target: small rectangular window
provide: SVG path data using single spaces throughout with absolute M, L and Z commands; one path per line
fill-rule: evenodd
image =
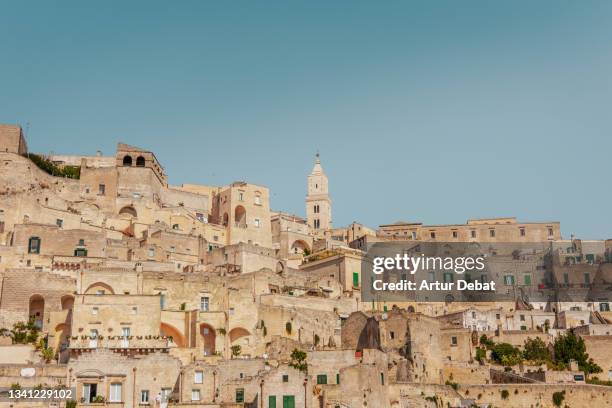
M 525 235 L 525 228 L 522 228 L 521 226 L 520 231 L 520 236 L 524 237 Z
M 141 390 L 140 397 L 140 403 L 143 404 L 147 404 L 149 401 L 149 390 Z
M 289 376 L 287 374 L 283 374 L 282 377 L 282 382 L 286 383 L 289 382 Z
M 121 402 L 122 400 L 122 384 L 120 383 L 111 383 L 109 399 L 110 402 Z
M 243 403 L 244 401 L 244 388 L 237 388 L 235 391 L 235 402 L 238 403 Z
M 458 232 L 456 231 L 452 231 L 452 234 L 453 238 L 458 238 Z
M 105 195 L 105 184 L 99 184 L 98 193 L 100 195 Z
M 495 237 L 495 231 L 494 229 L 490 229 L 489 231 L 490 235 L 490 237 Z
M 63 220 L 61 219 L 56 219 L 56 225 L 60 228 L 64 227 L 63 226 Z
M 323 374 L 319 374 L 318 376 L 317 374 L 317 384 L 327 384 L 327 375 Z
M 456 336 L 452 336 L 451 339 L 451 345 L 453 346 L 457 346 L 458 344 L 458 338 Z
M 200 390 L 198 389 L 194 389 L 192 390 L 191 399 L 193 401 L 199 401 L 200 399 Z
M 476 232 L 475 230 L 471 230 L 471 238 L 476 238 Z
M 201 297 L 200 300 L 200 311 L 205 311 L 205 312 L 209 311 L 209 297 Z

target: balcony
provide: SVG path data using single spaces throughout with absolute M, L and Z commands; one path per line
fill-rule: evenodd
M 147 339 L 146 336 L 139 338 L 141 336 L 131 336 L 131 338 L 124 338 L 120 337 L 110 338 L 101 338 L 93 339 L 88 337 L 84 338 L 80 337 L 76 339 L 69 339 L 69 348 L 75 350 L 111 349 L 120 350 L 149 349 L 166 349 L 170 347 L 170 340 L 166 337 L 161 337 L 157 338 L 153 337 Z

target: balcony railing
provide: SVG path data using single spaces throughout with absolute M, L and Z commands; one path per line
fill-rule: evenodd
M 95 339 L 87 338 L 69 339 L 69 349 L 138 349 L 165 349 L 170 347 L 171 343 L 169 338 L 152 338 L 148 339 L 144 337 L 140 340 L 137 336 L 133 336 L 133 338 L 99 338 Z

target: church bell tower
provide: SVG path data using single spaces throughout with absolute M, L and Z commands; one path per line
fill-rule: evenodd
M 318 236 L 322 237 L 325 231 L 332 228 L 331 201 L 328 191 L 328 179 L 322 168 L 319 155 L 317 151 L 314 167 L 308 177 L 308 193 L 306 197 L 306 213 L 308 225 L 313 233 Z

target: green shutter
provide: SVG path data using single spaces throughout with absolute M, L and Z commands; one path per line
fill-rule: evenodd
M 339 386 L 340 382 L 340 373 L 337 373 L 336 376 L 336 384 L 338 384 Z
M 317 375 L 317 384 L 327 384 L 327 376 L 324 374 L 319 374 L 321 375 Z
M 527 274 L 525 275 L 524 276 L 524 284 L 527 285 L 531 285 L 531 275 Z
M 276 396 L 274 395 L 270 395 L 268 398 L 268 408 L 276 408 Z
M 295 408 L 295 397 L 292 395 L 287 395 L 283 396 L 283 408 Z
M 353 287 L 359 287 L 359 273 L 357 272 L 353 272 Z
M 244 389 L 242 388 L 238 388 L 240 389 L 236 389 L 235 394 L 236 399 L 236 403 L 243 403 L 244 401 Z

